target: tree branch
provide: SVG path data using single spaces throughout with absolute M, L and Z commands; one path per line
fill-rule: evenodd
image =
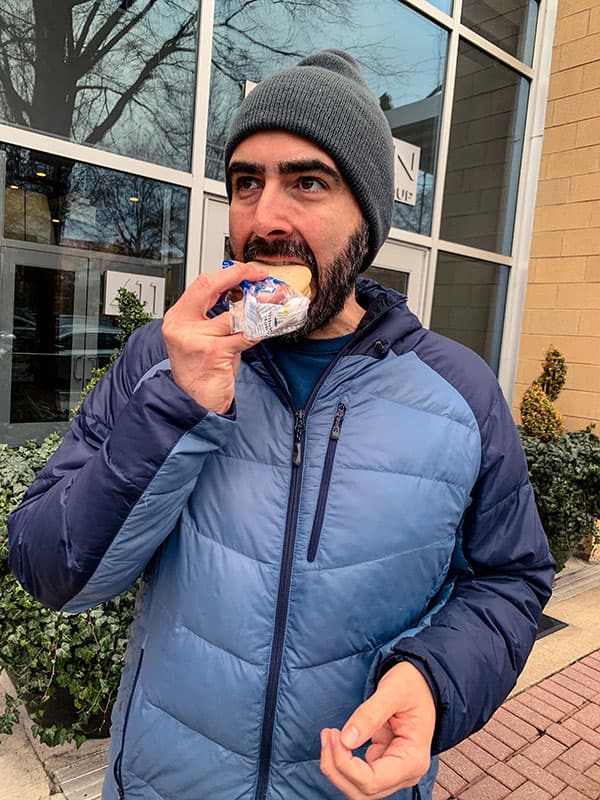
M 93 22 L 101 6 L 102 0 L 96 0 L 86 19 L 79 37 L 74 47 L 73 54 L 74 58 L 79 58 L 83 50 L 84 44 Z
M 152 7 L 156 4 L 157 0 L 148 0 L 145 7 L 125 25 L 109 40 L 105 41 L 118 22 L 123 13 L 121 8 L 111 14 L 105 22 L 94 35 L 80 57 L 85 66 L 83 70 L 80 74 L 90 71 L 92 67 L 96 64 L 145 16 Z
M 30 106 L 19 94 L 13 84 L 10 77 L 10 71 L 3 52 L 2 55 L 2 64 L 0 64 L 0 83 L 4 89 L 5 94 L 8 105 L 16 123 L 28 126 L 30 121 L 27 118 L 27 114 L 30 110 Z
M 181 26 L 177 33 L 163 44 L 159 51 L 146 61 L 136 80 L 121 96 L 105 120 L 96 126 L 86 138 L 85 143 L 90 144 L 97 144 L 111 127 L 118 121 L 130 100 L 138 93 L 144 84 L 160 64 L 173 53 L 179 50 L 179 41 L 190 35 L 187 29 L 195 17 L 194 13 Z

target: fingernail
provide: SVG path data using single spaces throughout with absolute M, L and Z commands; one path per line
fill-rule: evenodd
M 360 733 L 358 729 L 354 726 L 350 726 L 344 729 L 341 734 L 341 740 L 343 745 L 349 749 L 353 749 L 359 746 L 360 742 Z

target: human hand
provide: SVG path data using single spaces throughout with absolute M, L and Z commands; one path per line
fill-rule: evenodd
M 401 789 L 415 785 L 429 768 L 431 745 L 435 726 L 436 714 L 434 700 L 428 684 L 421 672 L 409 662 L 401 662 L 393 667 L 383 676 L 375 693 L 355 710 L 341 731 L 334 729 L 324 729 L 321 733 L 321 771 L 350 800 L 380 800 Z M 364 761 L 352 755 L 352 751 L 370 739 L 371 743 L 366 752 Z
M 232 266 L 210 275 L 200 274 L 165 315 L 162 330 L 171 364 L 173 379 L 178 386 L 209 411 L 225 413 L 233 402 L 235 377 L 239 368 L 241 352 L 257 343 L 246 339 L 241 333 L 231 334 L 229 311 L 210 319 L 206 315 L 223 293 L 236 286 L 244 279 L 254 282 L 266 278 L 267 267 L 236 262 Z

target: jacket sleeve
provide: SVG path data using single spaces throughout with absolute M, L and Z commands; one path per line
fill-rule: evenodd
M 436 701 L 437 721 L 433 744 L 434 754 L 449 749 L 485 724 L 513 688 L 534 643 L 541 612 L 551 593 L 554 565 L 539 517 L 518 432 L 499 388 L 489 375 L 482 374 L 483 382 L 476 387 L 480 397 L 470 398 L 472 407 L 476 407 L 481 437 L 481 466 L 459 534 L 461 568 L 456 571 L 447 600 L 438 604 L 415 630 L 407 631 L 381 651 L 371 673 L 368 691 L 372 691 L 382 674 L 398 661 L 409 660 L 422 671 L 429 683 Z
M 127 589 L 137 578 L 153 554 L 174 527 L 209 453 L 220 447 L 234 424 L 232 419 L 206 411 L 173 383 L 158 324 L 153 323 L 133 333 L 122 355 L 87 398 L 60 447 L 33 482 L 20 506 L 11 514 L 8 521 L 10 566 L 24 588 L 51 609 L 76 612 L 100 603 Z

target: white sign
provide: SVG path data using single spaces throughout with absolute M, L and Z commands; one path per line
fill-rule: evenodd
M 420 148 L 402 140 L 394 138 L 395 186 L 395 200 L 412 206 L 416 205 L 420 155 L 421 150 Z
M 114 271 L 105 271 L 105 292 L 104 313 L 108 315 L 119 315 L 117 297 L 118 289 L 124 288 L 134 293 L 144 305 L 144 310 L 156 317 L 162 317 L 164 312 L 165 278 Z
M 245 79 L 243 85 L 243 99 L 258 85 L 257 82 L 252 81 L 248 79 Z

